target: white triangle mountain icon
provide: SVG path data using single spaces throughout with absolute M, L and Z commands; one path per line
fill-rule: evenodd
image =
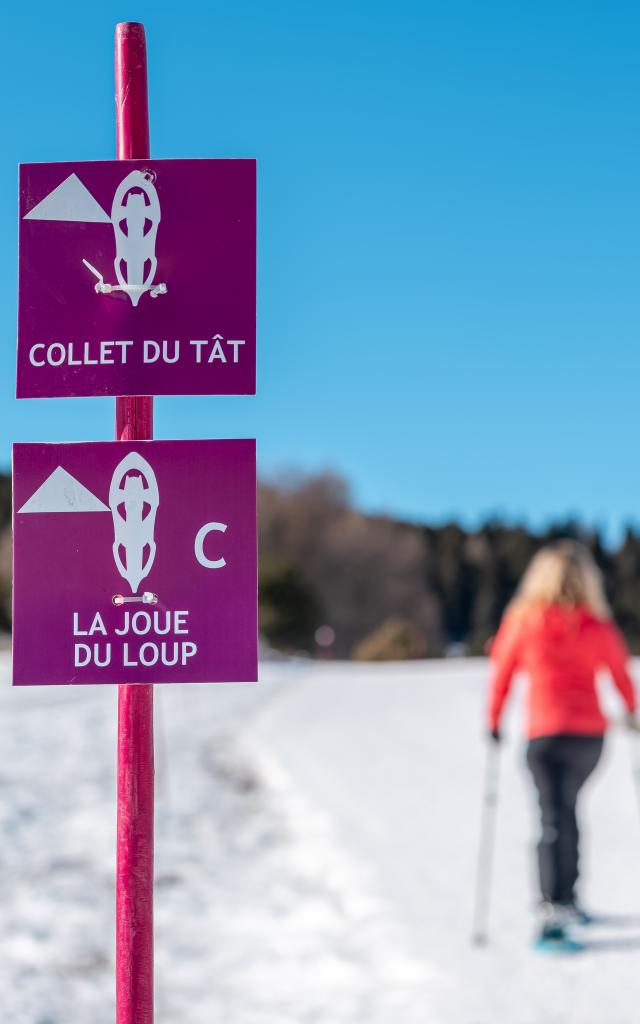
M 108 512 L 109 508 L 80 482 L 59 465 L 18 511 L 20 513 L 79 512 Z
M 98 223 L 111 223 L 110 218 L 74 172 L 68 177 L 39 203 L 24 215 L 23 219 L 53 221 L 68 221 Z

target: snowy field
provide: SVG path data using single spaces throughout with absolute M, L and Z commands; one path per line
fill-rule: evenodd
M 481 722 L 486 666 L 482 661 L 452 661 L 379 666 L 267 663 L 260 685 L 167 687 L 156 690 L 157 799 L 156 900 L 157 1023 L 162 1024 L 545 1024 L 637 1024 L 640 1012 L 640 821 L 632 783 L 630 737 L 612 730 L 605 763 L 585 796 L 585 902 L 602 916 L 599 924 L 588 931 L 586 951 L 571 957 L 545 958 L 531 951 L 535 822 L 515 706 L 506 725 L 509 738 L 501 753 L 501 786 L 490 944 L 480 951 L 469 944 L 484 757 Z M 108 688 L 10 690 L 6 655 L 0 662 L 0 1020 L 13 1024 L 113 1024 L 113 888 L 115 824 L 115 690 Z

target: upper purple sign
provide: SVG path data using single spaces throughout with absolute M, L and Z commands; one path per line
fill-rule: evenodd
M 17 397 L 43 397 L 196 394 L 255 394 L 256 263 L 256 165 L 254 160 L 146 160 L 22 165 L 20 169 L 19 288 Z
M 14 685 L 46 684 L 252 681 L 257 678 L 257 602 L 255 441 L 247 440 L 196 440 L 14 445 L 13 474 L 14 500 L 14 580 L 13 679 Z

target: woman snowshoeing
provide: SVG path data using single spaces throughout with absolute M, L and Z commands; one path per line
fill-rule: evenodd
M 626 705 L 628 726 L 637 729 L 635 689 L 627 668 L 628 655 L 624 641 L 612 621 L 598 570 L 588 550 L 576 542 L 564 541 L 543 548 L 533 559 L 507 611 L 491 651 L 493 666 L 489 704 L 489 727 L 492 739 L 499 742 L 501 713 L 515 672 L 522 669 L 529 677 L 527 704 L 527 762 L 537 789 L 541 815 L 541 837 L 537 848 L 542 918 L 539 945 L 570 948 L 574 945 L 568 930 L 571 924 L 590 920 L 577 901 L 579 833 L 575 810 L 579 791 L 600 760 L 607 723 L 599 704 L 595 677 L 599 669 L 607 668 Z

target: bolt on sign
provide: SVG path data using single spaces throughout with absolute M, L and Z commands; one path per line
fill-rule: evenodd
M 251 440 L 192 440 L 13 445 L 14 522 L 14 602 L 13 685 L 51 684 L 252 681 L 257 680 L 257 591 L 255 442 Z
M 154 160 L 150 159 L 20 165 L 18 360 L 17 391 L 18 398 L 85 396 L 213 394 L 255 394 L 256 290 L 256 160 L 247 159 Z

